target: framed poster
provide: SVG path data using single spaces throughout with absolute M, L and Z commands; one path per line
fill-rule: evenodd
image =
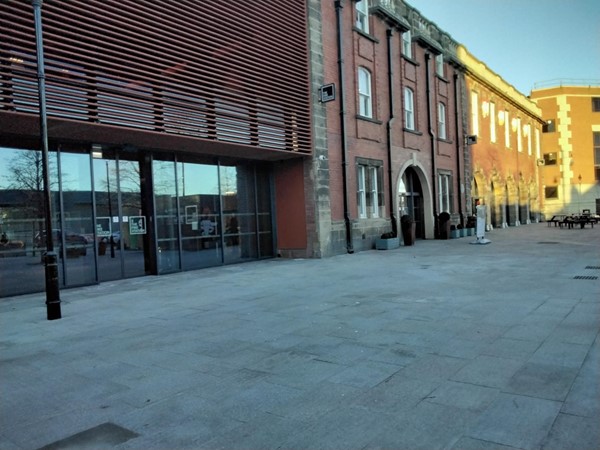
M 147 230 L 146 229 L 146 216 L 129 216 L 129 231 L 131 235 L 141 235 L 146 234 Z
M 198 213 L 197 206 L 195 205 L 190 205 L 185 207 L 185 223 L 188 224 L 192 224 L 197 222 L 198 220 Z

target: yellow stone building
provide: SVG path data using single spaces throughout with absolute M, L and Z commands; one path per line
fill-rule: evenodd
M 580 213 L 587 209 L 594 213 L 600 213 L 600 84 L 582 86 L 566 85 L 557 82 L 558 85 L 532 90 L 531 97 L 541 109 L 545 124 L 542 136 L 543 159 L 544 164 L 541 168 L 541 195 L 543 203 L 543 212 L 547 219 L 556 214 L 567 214 Z
M 521 225 L 538 221 L 540 217 L 541 205 L 540 201 L 539 172 L 541 153 L 542 116 L 540 108 L 526 96 L 517 90 L 470 53 L 463 45 L 458 47 L 457 56 L 466 69 L 466 92 L 469 116 L 470 152 L 472 174 L 471 195 L 473 207 L 478 203 L 487 206 L 487 229 Z

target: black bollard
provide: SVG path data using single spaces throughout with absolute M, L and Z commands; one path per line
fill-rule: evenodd
M 61 319 L 61 313 L 58 272 L 57 254 L 52 251 L 45 252 L 45 270 L 46 292 L 47 320 Z

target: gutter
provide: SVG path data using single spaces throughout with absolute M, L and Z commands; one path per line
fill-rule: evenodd
M 454 91 L 455 113 L 455 125 L 456 147 L 457 181 L 458 191 L 458 206 L 460 217 L 460 224 L 464 226 L 464 218 L 462 200 L 461 184 L 462 180 L 461 175 L 461 166 L 460 162 L 462 137 L 459 133 L 459 116 L 458 97 L 459 99 L 458 91 L 459 87 L 458 85 L 459 77 L 455 70 L 453 77 L 454 81 Z
M 426 81 L 427 106 L 428 120 L 428 129 L 431 141 L 431 156 L 432 178 L 432 195 L 433 205 L 434 227 L 434 236 L 438 236 L 438 223 L 437 200 L 436 183 L 437 179 L 436 174 L 436 136 L 433 128 L 431 100 L 431 76 L 430 69 L 431 53 L 427 52 L 425 55 Z
M 387 39 L 388 79 L 389 105 L 389 118 L 387 122 L 387 139 L 388 173 L 389 202 L 390 204 L 390 216 L 392 229 L 392 233 L 396 236 L 398 235 L 397 223 L 394 205 L 394 190 L 392 162 L 392 148 L 393 124 L 395 120 L 394 111 L 394 98 L 393 81 L 392 58 L 392 48 L 391 41 L 393 34 L 393 30 L 389 28 L 386 32 Z
M 336 13 L 338 64 L 339 90 L 340 94 L 340 130 L 341 136 L 342 158 L 343 197 L 344 218 L 346 233 L 346 246 L 348 254 L 354 253 L 352 238 L 352 226 L 350 220 L 348 208 L 348 202 L 347 149 L 346 120 L 345 100 L 344 73 L 343 44 L 341 11 L 343 7 L 342 0 L 335 0 L 334 2 Z

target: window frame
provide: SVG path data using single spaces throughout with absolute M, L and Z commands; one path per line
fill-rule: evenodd
M 367 218 L 367 209 L 366 186 L 366 169 L 368 166 L 361 164 L 357 165 L 357 210 L 359 218 Z
M 548 119 L 544 121 L 544 124 L 542 128 L 542 132 L 545 133 L 551 133 L 556 131 L 556 123 L 555 119 Z
M 517 120 L 517 151 L 521 153 L 523 151 L 522 144 L 522 120 L 519 116 L 516 120 Z
M 592 100 L 592 112 L 600 112 L 600 97 L 592 97 L 591 102 Z
M 362 66 L 358 68 L 358 98 L 359 102 L 358 115 L 368 118 L 373 118 L 372 95 L 372 76 L 370 71 L 366 68 Z
M 402 55 L 407 58 L 411 59 L 413 58 L 412 45 L 412 35 L 410 30 L 407 31 L 403 33 L 402 34 Z
M 364 33 L 369 34 L 369 7 L 368 0 L 360 0 L 355 3 L 356 18 L 355 25 L 357 29 Z
M 408 130 L 415 131 L 416 129 L 415 125 L 414 102 L 414 91 L 409 87 L 405 86 L 403 89 L 403 110 L 404 128 Z
M 496 106 L 495 102 L 490 102 L 490 113 L 489 111 L 490 119 L 490 140 L 493 144 L 497 142 L 496 117 Z
M 438 102 L 438 138 L 446 140 L 448 139 L 446 115 L 446 105 L 442 102 Z
M 357 213 L 359 219 L 376 219 L 384 216 L 385 209 L 383 187 L 383 161 L 360 157 L 356 159 L 357 177 Z
M 443 78 L 445 74 L 444 67 L 444 61 L 443 54 L 440 54 L 435 56 L 435 65 L 436 75 L 442 78 Z
M 369 179 L 371 199 L 371 218 L 379 218 L 379 194 L 378 171 L 378 167 L 374 166 L 368 166 Z
M 504 114 L 504 129 L 505 147 L 509 149 L 511 148 L 510 135 L 510 118 L 509 111 L 505 109 Z
M 543 154 L 544 165 L 546 166 L 550 166 L 557 165 L 557 161 L 558 153 L 556 152 L 548 152 Z
M 559 192 L 558 185 L 554 185 L 550 186 L 545 186 L 544 189 L 544 198 L 547 199 L 559 199 Z M 553 195 L 549 195 L 549 193 L 551 194 Z
M 471 131 L 473 135 L 478 136 L 480 135 L 479 128 L 479 94 L 473 90 L 471 93 Z
M 448 171 L 438 171 L 438 203 L 439 213 L 446 212 L 452 214 L 453 205 L 454 201 L 453 194 L 453 187 L 452 172 Z

